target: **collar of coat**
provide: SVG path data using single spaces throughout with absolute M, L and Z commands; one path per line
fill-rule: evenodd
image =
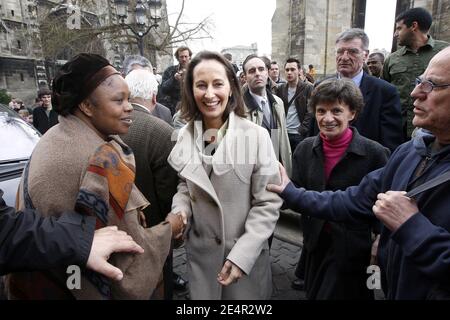
M 134 110 L 135 111 L 139 111 L 144 112 L 150 114 L 152 113 L 144 106 L 140 104 L 134 102 L 130 104 L 132 105 L 132 106 Z
M 360 135 L 355 127 L 350 127 L 350 128 L 353 132 L 353 136 L 352 140 L 350 144 L 345 152 L 348 153 L 352 153 L 361 156 L 366 156 L 367 154 L 366 148 L 365 148 L 363 143 L 362 142 L 362 136 Z M 322 138 L 321 140 L 319 133 L 314 139 L 313 145 L 313 149 L 317 151 L 317 147 L 322 149 Z
M 244 93 L 243 98 L 244 98 L 244 102 L 249 112 L 252 112 L 259 109 L 259 106 L 255 99 L 252 96 L 248 88 L 247 88 Z M 271 92 L 266 89 L 266 93 L 267 99 L 270 105 L 272 106 L 276 101 Z
M 287 104 L 288 100 L 288 94 L 289 84 L 287 83 L 283 83 L 285 84 L 280 85 L 278 90 L 277 93 L 279 93 L 279 97 L 283 100 L 283 103 Z M 304 90 L 308 87 L 308 84 L 304 82 L 299 80 L 297 84 L 295 94 L 294 92 L 294 97 L 298 98 L 303 91 Z
M 417 52 L 416 52 L 412 50 L 408 47 L 407 46 L 403 46 L 398 49 L 400 55 L 405 55 L 408 53 L 416 54 L 417 53 L 422 50 L 430 48 L 433 49 L 435 45 L 435 40 L 429 35 L 427 35 L 428 39 L 427 41 L 422 47 L 418 48 Z
M 202 121 L 191 121 L 179 131 L 177 141 L 168 158 L 168 162 L 179 174 L 183 178 L 191 181 L 207 192 L 217 203 L 220 203 L 216 193 L 206 172 L 203 166 L 202 157 L 202 152 L 204 143 L 203 138 L 204 131 Z M 237 155 L 243 151 L 238 145 L 243 133 L 248 126 L 245 125 L 246 120 L 237 116 L 231 111 L 228 120 L 228 130 L 222 141 L 218 146 L 212 158 L 212 169 L 215 175 L 220 176 L 234 170 L 235 173 L 243 183 L 250 183 L 249 178 L 244 175 L 241 171 L 244 166 L 236 165 L 236 159 L 240 159 Z M 256 157 L 257 149 L 256 143 L 250 144 L 248 149 L 246 150 L 248 159 L 253 159 Z

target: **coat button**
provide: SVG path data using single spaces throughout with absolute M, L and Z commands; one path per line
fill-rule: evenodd
M 215 240 L 218 245 L 221 245 L 222 244 L 222 240 L 217 236 L 216 235 Z
M 196 230 L 193 231 L 193 232 L 196 237 L 199 237 L 200 235 L 198 231 Z
M 192 202 L 196 202 L 196 197 L 194 195 L 190 195 L 190 198 Z

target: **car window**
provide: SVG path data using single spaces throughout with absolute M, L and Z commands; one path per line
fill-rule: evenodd
M 39 140 L 40 136 L 36 129 L 29 125 L 12 111 L 4 110 L 3 107 L 0 111 L 0 161 L 18 159 L 29 158 L 35 146 Z
M 3 198 L 3 199 L 8 206 L 14 207 L 16 203 L 16 196 L 18 188 L 20 181 L 20 176 L 8 180 L 4 180 L 0 179 L 0 189 L 4 191 Z

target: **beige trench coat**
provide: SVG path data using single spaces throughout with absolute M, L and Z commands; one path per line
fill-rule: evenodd
M 273 109 L 275 114 L 275 118 L 277 122 L 277 126 L 279 130 L 277 135 L 272 134 L 272 142 L 276 152 L 280 159 L 287 172 L 288 176 L 291 177 L 292 169 L 292 151 L 290 146 L 289 139 L 287 132 L 286 121 L 284 106 L 283 101 L 277 96 L 273 95 L 273 97 L 277 103 L 273 103 Z M 247 105 L 246 115 L 248 119 L 254 123 L 262 126 L 263 119 L 264 115 L 263 112 L 258 109 L 250 111 Z
M 179 174 L 180 180 L 177 193 L 173 198 L 172 212 L 186 211 L 188 217 L 188 225 L 185 232 L 185 244 L 186 248 L 191 299 L 269 299 L 271 295 L 272 281 L 268 243 L 268 239 L 274 231 L 282 201 L 279 196 L 266 190 L 267 183 L 280 183 L 278 165 L 267 130 L 230 112 L 227 132 L 212 158 L 212 171 L 209 178 L 203 165 L 200 151 L 202 147 L 202 121 L 192 122 L 180 130 L 177 143 L 167 160 Z M 217 282 L 217 276 L 227 258 L 242 269 L 245 274 L 238 282 L 224 287 Z

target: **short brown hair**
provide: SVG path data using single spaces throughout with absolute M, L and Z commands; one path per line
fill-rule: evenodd
M 232 94 L 229 100 L 223 115 L 223 120 L 227 119 L 230 112 L 233 111 L 237 115 L 241 117 L 245 117 L 245 109 L 240 86 L 232 65 L 222 54 L 216 52 L 206 51 L 202 51 L 195 56 L 190 62 L 187 68 L 184 79 L 182 88 L 181 107 L 181 117 L 187 121 L 200 118 L 201 114 L 194 99 L 193 88 L 194 79 L 193 78 L 193 72 L 196 66 L 201 62 L 207 60 L 213 60 L 218 62 L 223 65 L 229 82 Z
M 297 67 L 299 70 L 303 68 L 302 67 L 300 61 L 298 59 L 291 57 L 287 59 L 284 65 L 285 68 L 288 63 L 296 63 Z
M 309 112 L 315 113 L 318 104 L 327 103 L 333 103 L 337 101 L 345 104 L 349 106 L 350 110 L 355 112 L 355 116 L 354 121 L 362 110 L 364 103 L 362 93 L 352 80 L 344 78 L 340 79 L 331 78 L 323 81 L 313 90 L 309 102 Z
M 45 95 L 52 95 L 52 91 L 48 90 L 50 89 L 43 88 L 41 89 L 39 89 L 38 94 L 38 98 L 40 99 Z
M 174 55 L 178 62 L 179 53 L 186 50 L 189 52 L 189 56 L 191 57 L 192 55 L 192 51 L 186 46 L 182 46 L 178 48 L 176 49 L 178 50 L 176 50 Z

